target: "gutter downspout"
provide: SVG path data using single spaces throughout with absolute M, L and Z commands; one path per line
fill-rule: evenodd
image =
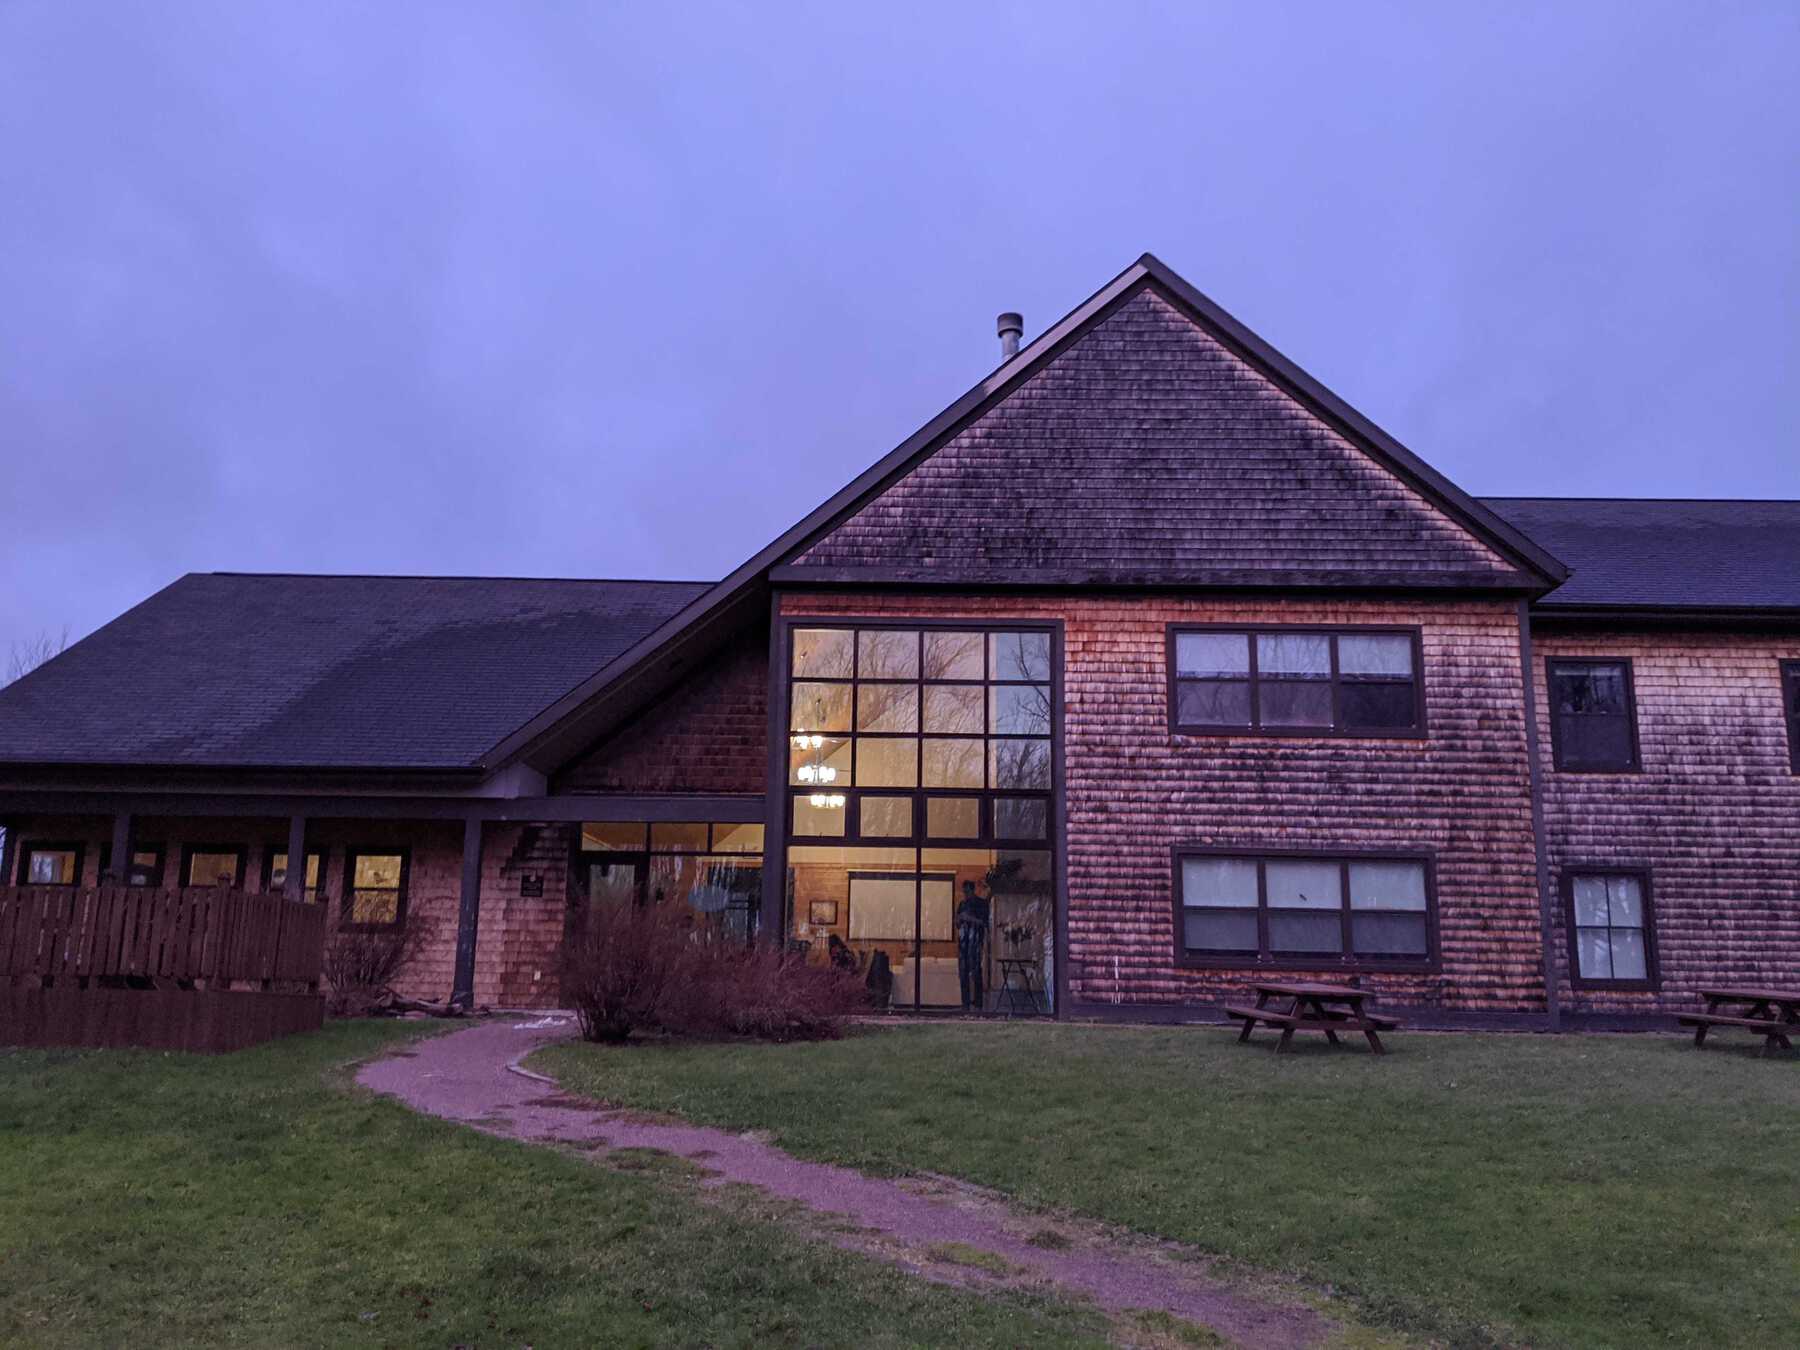
M 1551 890 L 1543 804 L 1543 789 L 1529 602 L 1522 599 L 1517 606 L 1526 727 L 1526 744 L 1529 761 L 1529 789 L 1540 921 L 1540 928 L 1548 1029 L 1554 1033 L 1563 1030 L 1559 993 L 1560 971 L 1556 956 L 1554 907 Z

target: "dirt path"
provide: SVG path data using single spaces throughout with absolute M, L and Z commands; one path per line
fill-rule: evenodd
M 518 1060 L 541 1044 L 573 1033 L 569 1019 L 511 1017 L 423 1041 L 394 1057 L 368 1064 L 357 1076 L 360 1084 L 426 1112 L 502 1136 L 540 1143 L 662 1151 L 704 1167 L 702 1188 L 743 1182 L 811 1210 L 825 1220 L 807 1231 L 843 1246 L 876 1253 L 929 1278 L 971 1286 L 1004 1282 L 1088 1296 L 1113 1314 L 1149 1310 L 1207 1327 L 1238 1345 L 1274 1348 L 1318 1345 L 1338 1328 L 1305 1302 L 1222 1280 L 1190 1252 L 1083 1223 L 1018 1214 L 997 1196 L 945 1179 L 899 1181 L 871 1178 L 849 1169 L 797 1159 L 754 1136 L 689 1125 L 660 1123 L 561 1093 L 553 1081 L 515 1068 Z

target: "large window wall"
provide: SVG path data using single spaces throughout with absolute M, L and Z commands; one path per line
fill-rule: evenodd
M 1051 848 L 1056 735 L 1052 633 L 1046 628 L 917 627 L 847 625 L 792 628 L 788 694 L 788 854 L 787 933 L 815 959 L 857 969 L 880 1001 L 896 1007 L 1048 1009 L 1054 982 L 1054 872 Z

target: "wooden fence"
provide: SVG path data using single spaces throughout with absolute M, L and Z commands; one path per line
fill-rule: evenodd
M 0 1044 L 114 1046 L 223 1051 L 323 1025 L 323 998 L 319 990 L 327 918 L 325 906 L 218 889 L 156 890 L 110 886 L 93 889 L 62 887 L 0 888 Z

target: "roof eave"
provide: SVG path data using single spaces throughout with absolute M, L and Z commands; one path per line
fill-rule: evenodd
M 1724 627 L 1775 627 L 1784 629 L 1800 627 L 1800 605 L 1678 605 L 1651 603 L 1558 603 L 1552 600 L 1539 600 L 1531 605 L 1532 619 L 1560 622 L 1584 622 L 1614 626 L 1633 623 L 1647 623 L 1659 626 Z
M 325 790 L 350 787 L 367 789 L 424 787 L 439 790 L 479 787 L 490 775 L 476 766 L 393 766 L 229 764 L 208 765 L 184 764 L 110 763 L 67 760 L 0 760 L 0 786 L 9 789 L 52 788 L 147 788 L 155 784 L 176 787 L 214 787 Z

